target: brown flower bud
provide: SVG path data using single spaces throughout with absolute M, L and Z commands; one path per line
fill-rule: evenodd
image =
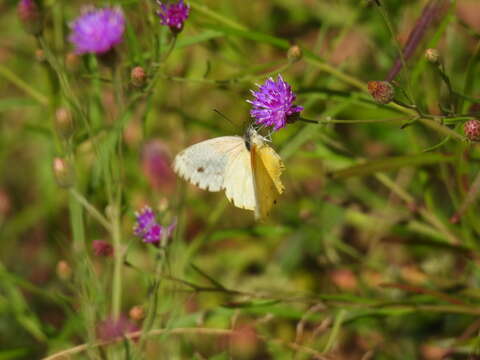
M 56 110 L 55 117 L 55 127 L 57 131 L 62 137 L 67 138 L 71 136 L 74 130 L 73 118 L 71 112 L 68 108 L 62 107 Z
M 74 53 L 74 52 L 70 52 L 66 54 L 65 59 L 65 65 L 68 71 L 74 72 L 77 71 L 80 66 L 81 60 L 80 56 Z
M 425 51 L 425 57 L 427 60 L 429 62 L 433 64 L 438 64 L 440 57 L 440 55 L 437 49 L 431 48 L 430 48 Z
M 135 66 L 131 71 L 131 80 L 132 84 L 136 87 L 142 87 L 145 85 L 146 81 L 146 74 L 145 70 L 141 67 L 139 66 Z
M 57 276 L 62 280 L 67 280 L 71 277 L 72 273 L 72 270 L 69 264 L 64 260 L 62 260 L 57 263 L 56 270 Z
M 464 127 L 464 133 L 468 140 L 473 141 L 480 141 L 480 120 L 474 119 L 472 119 L 465 122 Z
M 72 186 L 74 182 L 74 170 L 70 163 L 64 158 L 57 157 L 53 159 L 53 168 L 54 176 L 58 186 L 63 188 L 67 188 Z
M 44 50 L 40 49 L 37 49 L 35 52 L 35 57 L 36 61 L 37 61 L 41 63 L 45 61 L 45 59 L 46 59 Z
M 368 87 L 368 91 L 376 102 L 380 104 L 386 104 L 393 100 L 395 93 L 393 86 L 389 82 L 385 81 L 369 81 L 367 85 Z
M 129 312 L 129 316 L 132 320 L 139 321 L 145 318 L 145 311 L 143 307 L 139 305 L 135 305 L 137 306 L 132 307 Z
M 302 60 L 301 59 L 303 55 L 302 49 L 297 45 L 293 45 L 288 49 L 287 56 L 287 57 L 290 63 L 294 63 L 300 60 Z
M 43 28 L 43 17 L 42 12 L 35 0 L 20 0 L 17 6 L 17 10 L 18 16 L 21 22 L 24 27 L 25 31 L 33 35 L 38 35 L 42 32 Z

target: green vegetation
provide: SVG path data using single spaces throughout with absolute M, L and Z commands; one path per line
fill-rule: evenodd
M 19 20 L 17 1 L 5 0 L 0 8 L 0 360 L 15 359 L 399 359 L 472 359 L 480 356 L 480 317 L 479 218 L 480 163 L 478 113 L 480 40 L 480 4 L 477 0 L 385 1 L 349 0 L 189 1 L 191 14 L 177 35 L 159 22 L 155 0 L 95 1 L 95 7 L 120 6 L 126 18 L 123 40 L 115 49 L 115 56 L 75 55 L 69 39 L 71 21 L 78 17 L 85 2 L 42 0 L 42 32 L 32 26 L 40 14 Z M 174 156 L 189 145 L 217 136 L 240 135 L 250 120 L 250 90 L 280 73 L 297 95 L 296 104 L 303 106 L 302 117 L 318 123 L 295 121 L 272 135 L 272 144 L 287 166 L 282 178 L 286 189 L 266 222 L 255 222 L 252 212 L 232 207 L 223 194 L 199 190 L 176 176 L 169 167 Z M 135 212 L 149 204 L 164 227 L 176 221 L 176 230 L 157 247 L 134 235 Z M 373 97 L 383 84 L 369 81 L 392 80 L 394 99 Z M 398 60 L 399 74 L 390 73 L 402 48 L 406 57 Z

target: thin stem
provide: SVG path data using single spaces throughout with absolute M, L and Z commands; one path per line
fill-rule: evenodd
M 118 319 L 120 315 L 121 310 L 122 288 L 122 274 L 123 256 L 123 252 L 121 246 L 120 214 L 120 210 L 117 204 L 111 207 L 112 227 L 112 237 L 114 248 L 114 265 L 113 274 L 112 297 L 112 315 L 114 319 Z
M 8 80 L 24 91 L 30 96 L 37 101 L 42 105 L 47 106 L 49 103 L 49 99 L 25 82 L 9 69 L 2 64 L 0 64 L 0 75 Z
M 147 335 L 150 337 L 160 335 L 184 335 L 191 334 L 202 335 L 225 336 L 237 334 L 236 330 L 228 329 L 200 328 L 177 328 L 175 329 L 157 329 L 149 331 Z M 57 353 L 43 359 L 44 360 L 53 360 L 65 358 L 82 352 L 86 350 L 90 347 L 99 347 L 123 341 L 126 339 L 136 339 L 141 335 L 141 331 L 137 331 L 126 334 L 124 337 L 119 337 L 109 341 L 103 341 L 92 344 L 83 344 Z M 278 339 L 272 339 L 256 334 L 257 338 L 263 341 L 276 343 L 285 346 L 290 349 L 300 351 L 311 355 L 318 360 L 328 360 L 328 359 L 315 350 L 311 348 L 294 343 Z
M 79 193 L 76 189 L 72 188 L 70 191 L 71 195 L 84 207 L 91 216 L 97 220 L 100 224 L 104 226 L 107 231 L 112 232 L 112 227 L 110 223 L 105 216 L 104 216 L 91 204 L 88 201 L 83 195 Z

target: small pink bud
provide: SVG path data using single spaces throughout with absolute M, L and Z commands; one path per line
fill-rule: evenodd
M 471 141 L 480 141 L 480 120 L 474 119 L 470 120 L 468 120 L 464 125 L 464 132 L 466 137 Z
M 114 250 L 113 246 L 109 243 L 105 241 L 101 240 L 94 240 L 92 243 L 93 250 L 95 255 L 97 256 L 108 257 L 112 256 L 114 252 Z
M 145 311 L 143 307 L 139 305 L 135 305 L 137 306 L 132 307 L 129 312 L 129 316 L 132 320 L 139 321 L 145 318 Z
M 67 138 L 71 136 L 74 130 L 73 119 L 71 111 L 65 107 L 61 107 L 56 110 L 55 115 L 55 127 L 57 131 L 62 137 Z
M 131 80 L 132 84 L 136 87 L 141 87 L 145 85 L 146 81 L 146 75 L 145 71 L 142 67 L 138 66 L 137 66 L 132 69 L 131 74 Z
M 385 81 L 369 81 L 367 85 L 368 87 L 368 91 L 376 102 L 380 104 L 386 104 L 393 100 L 395 93 L 393 86 L 389 82 Z
M 69 162 L 65 158 L 56 157 L 53 161 L 53 170 L 55 179 L 58 185 L 63 188 L 67 188 L 72 186 L 74 182 L 74 172 L 73 168 Z
M 18 16 L 20 20 L 24 27 L 25 31 L 33 35 L 38 35 L 42 32 L 43 28 L 43 18 L 41 10 L 35 0 L 20 0 L 17 7 Z

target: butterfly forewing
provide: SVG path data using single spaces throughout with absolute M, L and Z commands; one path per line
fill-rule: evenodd
M 225 189 L 226 197 L 237 207 L 249 210 L 255 210 L 256 204 L 251 163 L 251 155 L 244 145 L 244 151 L 239 152 L 236 156 L 231 158 L 227 166 L 225 174 Z
M 176 173 L 188 181 L 202 189 L 210 191 L 219 191 L 224 189 L 224 183 L 227 164 L 241 152 L 246 150 L 243 138 L 236 136 L 226 136 L 224 137 L 218 137 L 195 144 L 182 151 L 175 157 L 174 164 L 174 169 Z

